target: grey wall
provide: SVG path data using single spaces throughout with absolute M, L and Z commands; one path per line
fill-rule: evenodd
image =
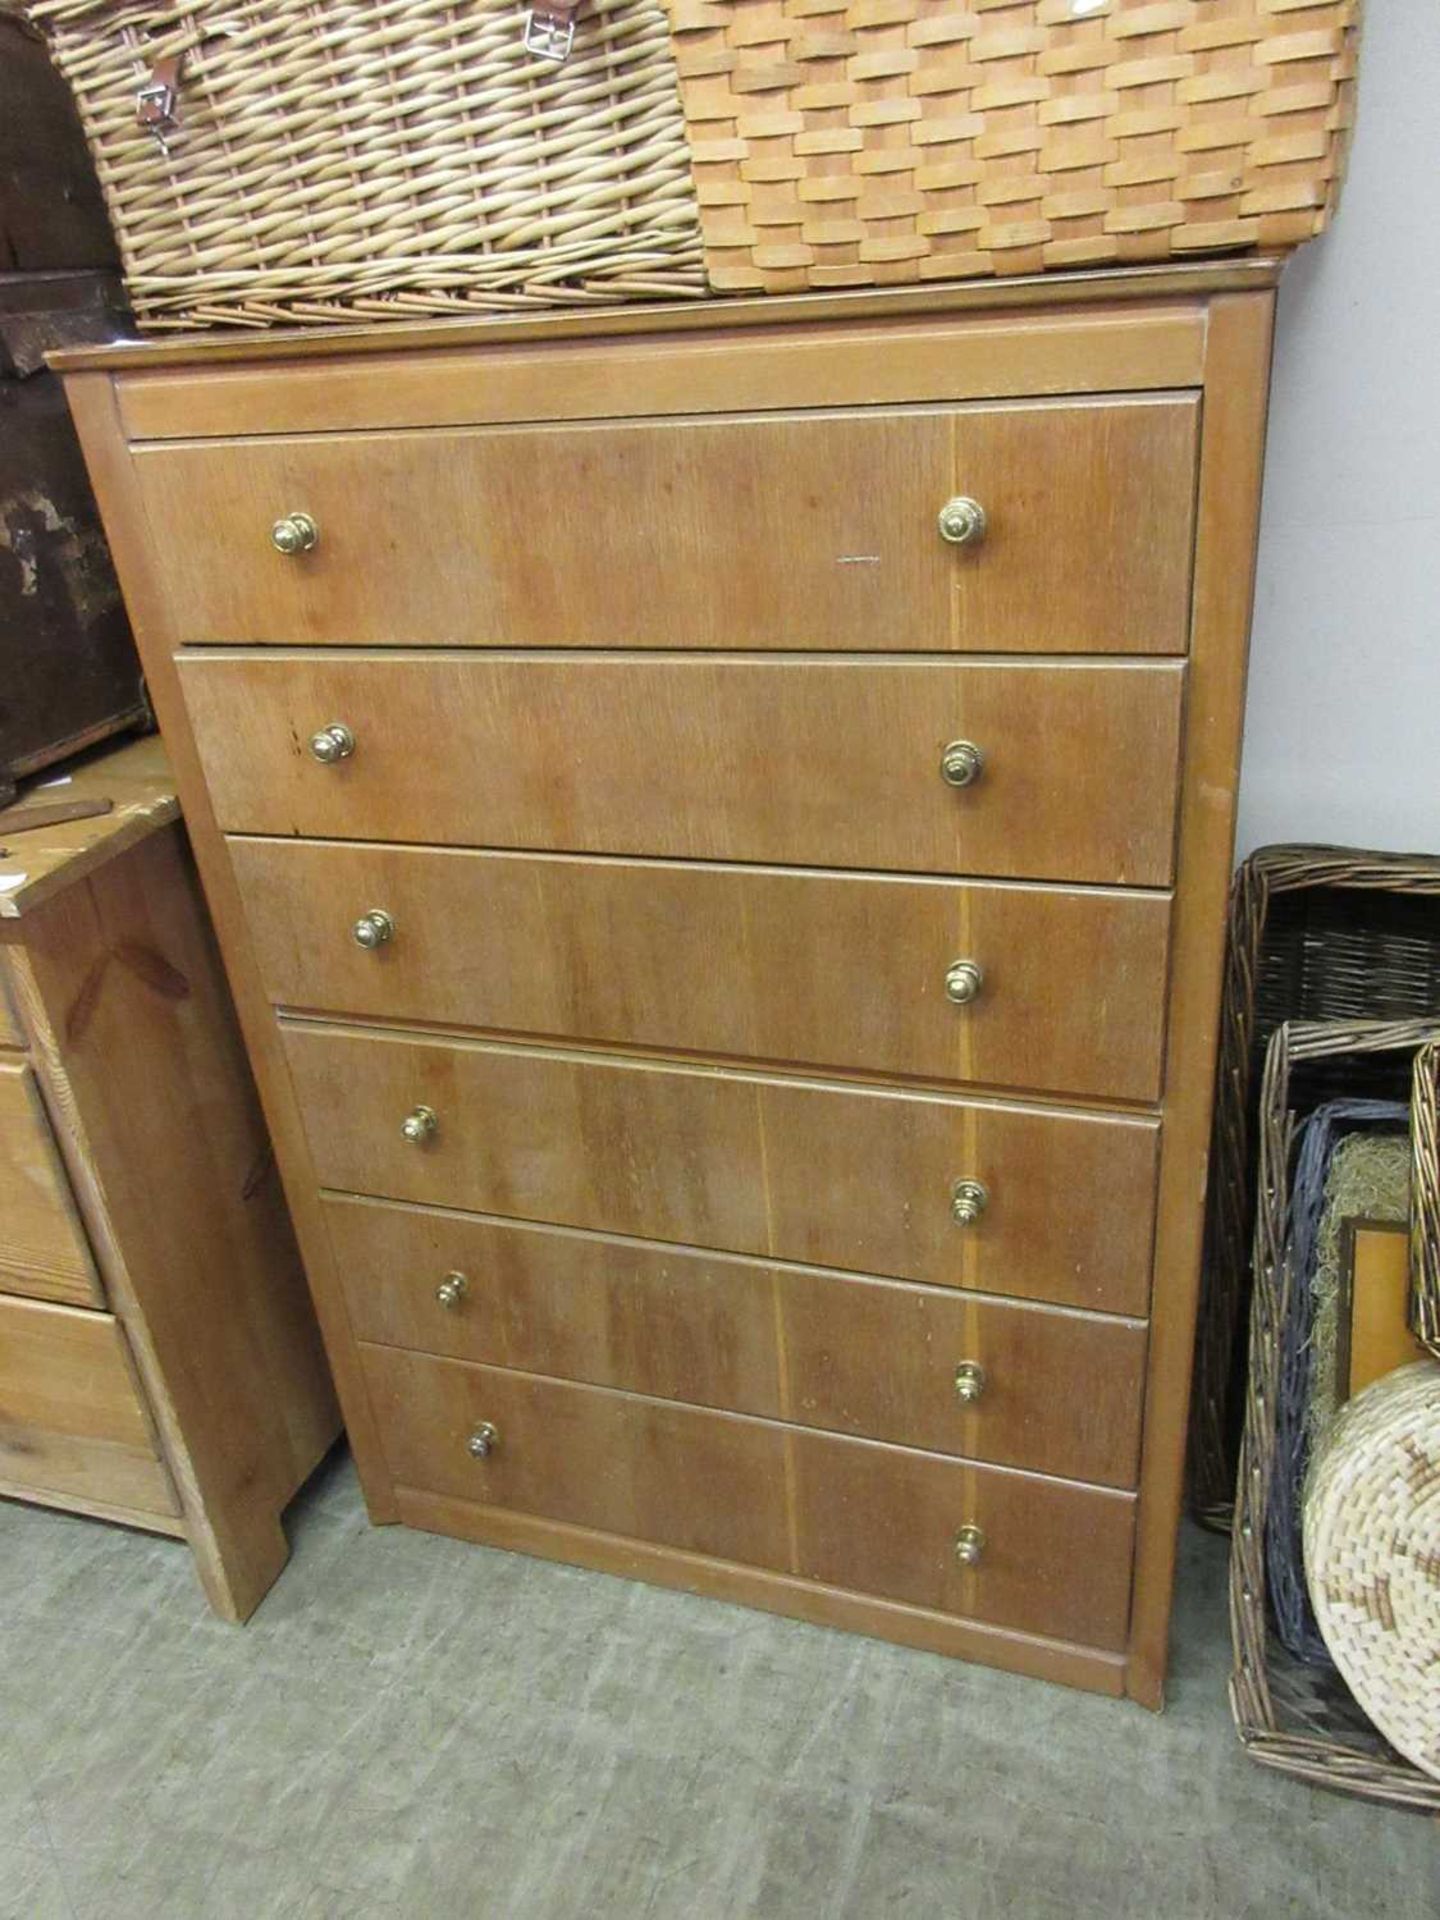
M 1358 122 L 1340 214 L 1330 232 L 1295 255 L 1281 282 L 1239 825 L 1239 854 L 1266 842 L 1306 840 L 1440 853 L 1440 4 L 1435 0 L 1368 0 L 1363 34 Z

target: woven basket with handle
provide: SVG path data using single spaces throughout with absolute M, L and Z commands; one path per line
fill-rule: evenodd
M 1374 1729 L 1338 1676 L 1296 1661 L 1279 1642 L 1272 1622 L 1265 1539 L 1275 1469 L 1282 1331 L 1294 1279 L 1289 1246 L 1295 1077 L 1320 1062 L 1353 1069 L 1385 1056 L 1409 1065 L 1416 1057 L 1429 1075 L 1440 1050 L 1440 1015 L 1413 1021 L 1285 1022 L 1268 1045 L 1259 1112 L 1259 1189 L 1246 1415 L 1237 1480 L 1230 1562 L 1230 1613 L 1234 1662 L 1230 1684 L 1232 1715 L 1246 1749 L 1256 1762 L 1307 1781 L 1379 1802 L 1440 1814 L 1440 1781 L 1420 1772 Z M 1415 1168 L 1411 1205 L 1421 1213 L 1435 1205 L 1440 1179 L 1433 1155 L 1434 1134 L 1424 1112 L 1412 1116 Z M 1434 1080 L 1423 1081 L 1422 1106 Z
M 704 293 L 701 244 L 667 19 L 659 0 L 558 0 L 528 10 L 516 0 L 200 0 L 187 7 L 142 0 L 35 0 L 23 10 L 43 32 L 76 98 L 121 249 L 135 315 L 145 330 L 451 314 L 482 309 Z
M 1358 0 L 859 0 L 673 0 L 674 28 L 710 277 L 716 288 L 772 291 L 1018 273 L 1244 249 L 1292 247 L 1322 229 L 1335 198 L 1351 116 Z
M 1261 1077 L 1268 1043 L 1284 1021 L 1402 1020 L 1440 1014 L 1440 858 L 1308 845 L 1280 845 L 1260 848 L 1238 868 L 1232 889 L 1200 1303 L 1191 1402 L 1188 1468 L 1192 1509 L 1205 1524 L 1228 1531 L 1245 1394 L 1245 1329 L 1251 1298 L 1251 1258 L 1258 1196 L 1255 1145 Z M 1307 1112 L 1326 1099 L 1347 1095 L 1408 1098 L 1408 1062 L 1382 1054 L 1357 1059 L 1318 1055 L 1301 1063 L 1291 1100 Z

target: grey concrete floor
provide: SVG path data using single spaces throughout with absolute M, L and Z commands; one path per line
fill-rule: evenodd
M 1434 1823 L 1317 1793 L 1257 1770 L 1237 1749 L 1226 1712 L 1223 1545 L 1193 1532 L 1185 1540 L 1171 1704 L 1165 1716 L 710 1602 L 366 1522 L 351 1468 L 327 1466 L 293 1511 L 294 1561 L 247 1629 L 207 1616 L 184 1548 L 116 1528 L 0 1501 L 0 1913 L 7 1920 L 362 1920 L 363 1916 L 480 1920 L 741 1920 L 890 1920 L 890 1916 L 1035 1920 L 1432 1916 L 1440 1911 L 1440 1848 Z

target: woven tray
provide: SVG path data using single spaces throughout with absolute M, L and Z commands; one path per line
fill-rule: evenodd
M 1256 1205 L 1256 1116 L 1265 1051 L 1273 1034 L 1285 1020 L 1417 1019 L 1440 1011 L 1440 859 L 1305 845 L 1278 845 L 1260 849 L 1239 867 L 1232 889 L 1187 1464 L 1191 1508 L 1202 1523 L 1229 1530 L 1245 1396 L 1244 1330 L 1249 1312 Z M 1320 1057 L 1298 1064 L 1293 1097 L 1299 1111 L 1345 1095 L 1408 1099 L 1408 1066 L 1392 1057 L 1358 1061 Z
M 1419 1772 L 1440 1786 L 1440 1605 L 1436 1604 L 1435 1568 L 1440 1564 L 1440 1366 L 1424 1359 L 1379 1378 L 1345 1407 L 1319 1450 L 1304 1503 L 1304 1553 L 1314 1609 L 1337 1666 L 1377 1727 Z
M 1295 1118 L 1291 1095 L 1296 1075 L 1315 1063 L 1327 1062 L 1336 1070 L 1385 1058 L 1409 1064 L 1418 1051 L 1440 1041 L 1440 1018 L 1408 1022 L 1284 1023 L 1268 1047 L 1259 1107 L 1259 1190 L 1264 1197 L 1256 1222 L 1249 1372 L 1230 1561 L 1230 1615 L 1234 1656 L 1229 1695 L 1237 1730 L 1253 1760 L 1278 1771 L 1375 1801 L 1440 1812 L 1440 1782 L 1426 1777 L 1388 1746 L 1356 1705 L 1339 1677 L 1305 1667 L 1280 1647 L 1270 1624 L 1264 1541 L 1274 1460 L 1282 1326 L 1290 1278 L 1286 1242 Z
M 659 0 L 584 0 L 569 58 L 558 66 L 525 50 L 525 9 L 515 0 L 198 0 L 35 0 L 26 7 L 75 95 L 124 260 L 129 295 L 142 330 L 349 321 L 705 293 L 698 219 L 666 13 Z
M 673 22 L 710 278 L 716 289 L 775 291 L 1021 273 L 1241 249 L 1293 247 L 1325 226 L 1337 190 L 1351 114 L 1359 0 L 874 0 L 672 0 Z

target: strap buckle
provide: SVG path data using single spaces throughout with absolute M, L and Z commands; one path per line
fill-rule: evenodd
M 168 137 L 179 124 L 178 104 L 179 100 L 180 58 L 170 57 L 156 63 L 137 89 L 135 97 L 136 116 L 140 126 L 152 134 L 162 151 L 168 152 Z
M 533 56 L 557 65 L 567 60 L 573 47 L 578 0 L 549 0 L 549 4 L 532 7 L 524 16 L 524 48 Z

